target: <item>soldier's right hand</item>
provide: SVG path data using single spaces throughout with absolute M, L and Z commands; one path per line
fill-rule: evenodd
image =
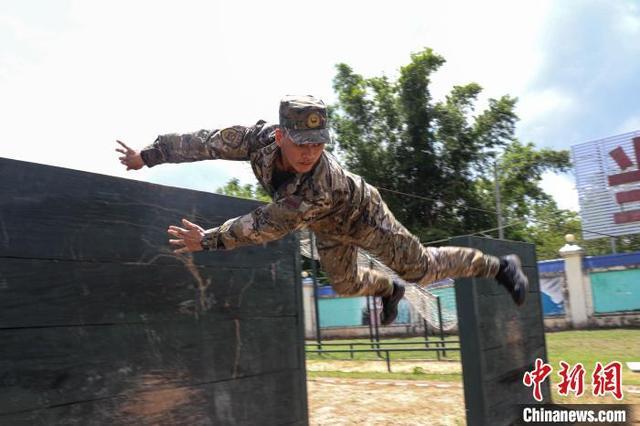
M 117 152 L 124 154 L 125 155 L 119 158 L 120 162 L 127 167 L 127 171 L 130 170 L 137 170 L 141 169 L 145 165 L 139 151 L 135 151 L 122 142 L 118 140 L 115 141 L 125 149 L 119 148 L 116 149 Z

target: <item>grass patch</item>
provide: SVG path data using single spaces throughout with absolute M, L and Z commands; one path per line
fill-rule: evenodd
M 585 385 L 590 386 L 592 372 L 597 361 L 604 365 L 612 361 L 620 361 L 623 365 L 622 377 L 624 385 L 640 385 L 640 373 L 634 373 L 626 367 L 626 361 L 640 361 L 640 329 L 612 329 L 608 330 L 587 330 L 546 333 L 547 351 L 550 362 L 554 369 L 552 376 L 552 384 L 558 383 L 559 362 L 563 360 L 573 366 L 579 362 L 583 364 L 586 370 Z M 310 377 L 338 377 L 364 379 L 389 379 L 451 381 L 460 380 L 460 374 L 424 374 L 418 370 L 413 373 L 352 372 L 326 371 L 308 372 Z M 412 352 L 391 352 L 392 368 L 394 360 L 435 360 L 437 357 L 435 352 L 410 351 Z M 351 360 L 349 353 L 319 355 L 308 353 L 306 359 L 327 361 L 336 360 Z M 386 339 L 381 342 L 382 347 L 387 342 L 403 342 L 397 347 L 412 348 L 420 345 L 424 338 Z M 325 346 L 323 348 L 334 348 L 349 349 L 349 343 L 369 343 L 368 339 L 356 339 L 352 340 L 328 341 L 324 343 L 340 343 L 339 347 Z M 382 360 L 375 353 L 354 353 L 354 361 Z M 446 361 L 460 360 L 460 351 L 447 351 Z M 448 336 L 446 341 L 457 341 L 459 336 Z
M 363 379 L 394 380 L 412 380 L 429 381 L 452 382 L 462 383 L 462 374 L 450 374 L 414 373 L 394 373 L 372 372 L 352 372 L 330 371 L 308 371 L 306 376 L 311 378 L 320 377 L 355 379 Z
M 592 366 L 598 361 L 604 364 L 614 360 L 622 362 L 631 361 L 640 361 L 640 329 L 616 329 L 612 330 L 588 330 L 545 333 L 548 355 L 553 364 L 559 364 L 560 360 L 573 364 L 581 361 L 587 368 Z
M 554 369 L 552 376 L 552 383 L 558 383 L 559 378 L 557 374 L 560 368 L 560 360 L 565 361 L 572 366 L 579 362 L 583 364 L 586 371 L 585 382 L 590 383 L 596 362 L 600 362 L 604 365 L 612 361 L 618 361 L 622 363 L 622 380 L 624 385 L 640 385 L 640 373 L 635 373 L 627 368 L 626 361 L 640 361 L 640 329 L 612 329 L 610 330 L 587 330 L 546 333 L 547 349 L 549 360 Z

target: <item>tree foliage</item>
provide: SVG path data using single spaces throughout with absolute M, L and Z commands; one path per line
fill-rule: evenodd
M 485 196 L 488 203 L 495 199 L 495 183 L 497 175 L 502 201 L 503 222 L 509 225 L 504 234 L 510 239 L 531 241 L 532 229 L 539 225 L 543 228 L 550 217 L 564 219 L 563 225 L 572 233 L 575 229 L 572 219 L 577 217 L 573 212 L 559 209 L 551 196 L 542 190 L 540 186 L 543 173 L 548 171 L 561 172 L 566 172 L 570 164 L 568 151 L 556 151 L 548 149 L 536 149 L 532 143 L 523 144 L 517 140 L 513 140 L 502 152 L 494 166 L 497 167 L 497 174 L 479 176 L 476 181 L 479 189 Z M 556 231 L 562 233 L 560 223 L 556 221 L 554 226 Z
M 432 99 L 431 78 L 446 61 L 429 48 L 411 55 L 409 63 L 401 67 L 396 80 L 385 76 L 363 77 L 346 64 L 337 64 L 333 85 L 338 101 L 328 108 L 336 142 L 332 149 L 349 169 L 380 189 L 385 200 L 398 219 L 424 242 L 496 228 L 495 183 L 499 182 L 506 239 L 535 242 L 539 260 L 558 258 L 558 248 L 565 244 L 564 235 L 572 232 L 589 255 L 607 254 L 612 250 L 609 238 L 583 241 L 581 223 L 577 213 L 559 208 L 550 195 L 544 192 L 540 185 L 544 172 L 566 172 L 570 166 L 569 151 L 536 148 L 534 144 L 521 142 L 515 136 L 515 127 L 518 120 L 515 110 L 517 99 L 508 95 L 489 100 L 483 110 L 477 107 L 483 89 L 476 83 L 454 86 L 442 100 Z M 239 197 L 270 201 L 269 197 L 258 184 L 241 186 L 238 179 L 232 179 L 216 192 Z M 640 236 L 618 238 L 618 251 L 640 250 Z M 497 237 L 497 232 L 492 230 L 482 234 Z
M 258 184 L 253 185 L 251 184 L 240 185 L 240 181 L 236 178 L 231 178 L 224 186 L 217 189 L 216 193 L 248 199 L 253 199 L 265 202 L 270 202 L 271 198 L 265 190 Z
M 337 142 L 334 151 L 345 163 L 348 168 L 385 192 L 383 196 L 398 219 L 425 242 L 496 227 L 494 192 L 494 165 L 496 161 L 506 222 L 512 225 L 505 229 L 507 238 L 522 240 L 529 239 L 531 223 L 536 217 L 556 207 L 551 198 L 539 186 L 544 171 L 566 172 L 570 165 L 568 152 L 537 148 L 531 143 L 522 143 L 515 138 L 515 126 L 518 119 L 515 110 L 517 99 L 507 95 L 489 100 L 487 106 L 480 111 L 476 105 L 483 89 L 476 83 L 454 86 L 443 100 L 434 100 L 431 91 L 431 77 L 446 61 L 429 48 L 411 55 L 409 63 L 400 68 L 398 78 L 394 80 L 386 76 L 365 78 L 343 63 L 337 65 L 333 86 L 337 96 L 337 103 L 331 106 L 330 113 Z M 399 193 L 415 194 L 421 197 L 410 197 Z

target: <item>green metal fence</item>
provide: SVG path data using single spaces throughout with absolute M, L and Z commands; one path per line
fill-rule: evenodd
M 595 313 L 605 313 L 640 310 L 640 269 L 628 269 L 626 270 L 595 272 L 590 273 L 592 291 Z

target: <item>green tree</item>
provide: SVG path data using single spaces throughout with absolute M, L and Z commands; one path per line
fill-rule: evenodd
M 552 200 L 539 186 L 542 173 L 547 170 L 564 171 L 570 166 L 567 151 L 536 150 L 532 144 L 521 144 L 514 136 L 517 119 L 515 112 L 516 99 L 507 95 L 489 101 L 485 109 L 478 112 L 475 104 L 483 89 L 475 83 L 453 87 L 443 101 L 434 101 L 430 89 L 431 77 L 446 61 L 429 48 L 411 55 L 410 63 L 400 68 L 399 77 L 395 81 L 385 76 L 366 78 L 356 73 L 346 64 L 337 64 L 333 85 L 339 101 L 329 109 L 337 141 L 334 151 L 345 162 L 348 169 L 363 176 L 369 182 L 385 191 L 384 197 L 397 218 L 424 242 L 495 227 L 497 222 L 495 211 L 493 165 L 496 159 L 500 165 L 499 180 L 507 191 L 503 194 L 504 212 L 507 221 L 519 220 L 522 224 L 508 228 L 508 238 L 527 239 L 527 223 L 538 212 L 532 207 L 546 205 Z M 422 198 L 402 196 L 397 192 L 416 194 Z
M 535 242 L 538 260 L 556 259 L 560 257 L 558 251 L 566 243 L 564 238 L 566 234 L 573 234 L 576 238 L 576 243 L 584 249 L 587 256 L 598 256 L 612 253 L 610 237 L 605 236 L 600 238 L 586 240 L 582 237 L 590 235 L 587 231 L 582 229 L 582 223 L 577 213 L 573 211 L 558 209 L 554 201 L 543 206 L 536 206 L 535 223 L 531 223 L 527 228 L 528 236 L 527 241 Z M 631 235 L 616 238 L 616 248 L 618 253 L 640 251 L 640 235 Z
M 582 237 L 589 236 L 593 237 L 594 235 L 586 230 L 582 230 L 582 224 L 578 220 L 578 230 L 575 234 L 577 239 L 576 244 L 580 245 L 585 250 L 585 254 L 589 256 L 595 256 L 608 254 L 612 253 L 611 237 L 605 236 L 598 238 L 586 240 Z M 640 251 L 640 235 L 637 234 L 618 237 L 615 237 L 616 245 L 616 250 L 618 253 L 633 252 Z
M 569 152 L 567 150 L 557 151 L 549 149 L 536 149 L 533 143 L 523 144 L 518 141 L 514 140 L 504 151 L 498 161 L 499 178 L 501 182 L 500 186 L 503 197 L 512 204 L 511 209 L 516 217 L 531 217 L 535 212 L 534 207 L 547 204 L 552 202 L 552 197 L 543 191 L 540 186 L 543 173 L 547 171 L 564 172 L 568 171 L 570 166 Z
M 541 203 L 537 204 L 532 207 L 534 217 L 536 221 L 529 224 L 523 232 L 527 233 L 526 240 L 536 244 L 536 253 L 539 260 L 546 260 L 559 258 L 558 250 L 566 243 L 564 238 L 566 234 L 573 234 L 579 238 L 581 225 L 580 220 L 577 213 L 569 210 L 559 209 L 554 201 L 552 200 L 546 203 Z
M 270 202 L 271 198 L 265 190 L 258 184 L 253 185 L 251 184 L 240 185 L 239 179 L 235 178 L 231 178 L 224 186 L 217 189 L 216 193 L 242 198 L 259 200 L 265 202 Z
M 496 154 L 489 166 L 491 170 L 496 168 L 501 198 L 501 208 L 503 219 L 503 223 L 507 225 L 505 229 L 505 238 L 515 240 L 531 241 L 532 226 L 541 223 L 544 230 L 544 222 L 555 214 L 557 218 L 566 218 L 568 232 L 575 232 L 575 225 L 569 221 L 572 212 L 559 209 L 551 196 L 543 191 L 540 185 L 543 173 L 547 171 L 564 172 L 568 170 L 570 166 L 569 154 L 567 150 L 558 151 L 547 149 L 536 149 L 532 143 L 523 144 L 517 140 L 513 140 L 502 152 Z M 496 176 L 495 172 L 479 176 L 476 180 L 477 189 L 485 200 L 484 204 L 488 205 L 495 204 L 495 183 Z M 554 229 L 560 236 L 564 235 L 559 223 L 555 222 Z
M 557 151 L 546 149 L 536 149 L 531 143 L 525 144 L 515 141 L 508 145 L 498 160 L 499 178 L 503 203 L 503 214 L 507 223 L 516 224 L 505 229 L 505 236 L 509 239 L 530 241 L 536 244 L 538 258 L 541 260 L 559 258 L 558 249 L 565 244 L 564 235 L 574 234 L 579 245 L 584 248 L 587 255 L 600 255 L 612 253 L 610 237 L 604 236 L 600 238 L 585 240 L 584 236 L 594 236 L 589 231 L 583 228 L 579 215 L 575 212 L 558 208 L 554 200 L 540 188 L 543 173 L 547 171 L 566 172 L 570 167 L 569 151 Z M 618 252 L 640 251 L 640 234 L 615 238 Z M 493 181 L 485 180 L 483 184 L 485 188 L 493 186 Z

